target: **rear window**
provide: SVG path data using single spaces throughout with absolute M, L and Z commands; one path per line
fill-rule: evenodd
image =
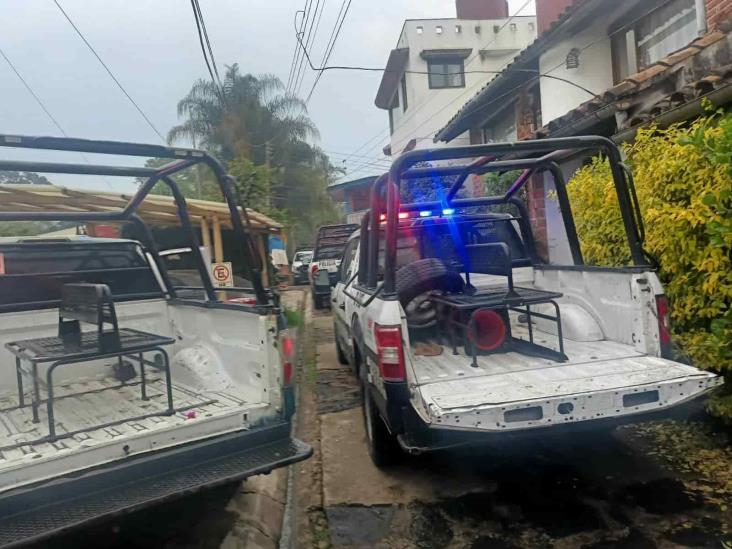
M 0 275 L 0 312 L 57 307 L 62 289 L 63 284 L 84 282 L 108 285 L 115 301 L 162 297 L 162 292 L 139 244 L 132 242 L 26 242 L 10 244 L 0 244 L 0 253 L 4 269 Z

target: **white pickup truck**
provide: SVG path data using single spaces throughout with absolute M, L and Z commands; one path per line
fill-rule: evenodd
M 238 480 L 307 458 L 312 448 L 291 437 L 293 345 L 275 295 L 262 286 L 255 250 L 233 197 L 230 181 L 217 161 L 201 151 L 124 143 L 0 135 L 0 146 L 136 156 L 171 159 L 171 163 L 159 169 L 0 160 L 0 170 L 17 169 L 50 173 L 77 173 L 145 178 L 144 182 L 131 199 L 109 194 L 85 210 L 79 194 L 56 186 L 38 198 L 24 186 L 0 188 L 0 221 L 47 220 L 133 224 L 144 237 L 139 241 L 125 239 L 69 238 L 8 238 L 0 241 L 0 524 L 0 547 L 14 546 L 43 539 L 90 522 L 128 512 L 204 488 Z M 246 288 L 227 288 L 225 302 L 213 288 L 184 199 L 170 175 L 200 163 L 212 169 L 227 200 L 249 275 Z M 175 198 L 181 230 L 188 238 L 190 262 L 199 273 L 197 287 L 175 285 L 143 219 L 149 212 L 144 200 L 157 181 L 168 185 Z M 39 209 L 43 196 L 55 197 Z
M 363 386 L 363 404 L 369 451 L 376 465 L 386 465 L 403 450 L 414 453 L 504 437 L 611 425 L 677 412 L 682 414 L 722 380 L 716 375 L 670 359 L 671 349 L 666 300 L 661 283 L 642 250 L 642 227 L 629 172 L 622 167 L 616 146 L 602 137 L 585 137 L 414 151 L 396 159 L 389 174 L 376 181 L 369 213 L 347 244 L 332 297 L 338 359 L 354 366 Z M 621 269 L 585 265 L 561 171 L 555 161 L 559 151 L 579 152 L 600 149 L 609 157 L 633 265 Z M 521 189 L 531 175 L 553 174 L 572 265 L 552 265 L 539 258 Z M 524 170 L 504 196 L 458 198 L 457 194 L 470 174 Z M 399 197 L 415 181 L 437 181 L 439 200 L 401 204 Z M 491 207 L 511 205 L 515 213 L 496 213 Z M 417 168 L 415 163 L 433 162 L 432 168 Z M 450 166 L 433 165 L 449 159 Z

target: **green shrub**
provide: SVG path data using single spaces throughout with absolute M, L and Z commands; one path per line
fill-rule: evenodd
M 646 228 L 645 249 L 659 261 L 661 277 L 671 304 L 672 327 L 683 350 L 697 366 L 725 373 L 732 384 L 732 259 L 732 115 L 717 115 L 699 119 L 688 126 L 676 125 L 664 130 L 653 128 L 641 129 L 634 143 L 623 148 L 633 170 L 636 188 Z M 585 260 L 592 264 L 615 266 L 629 263 L 629 252 L 607 161 L 596 158 L 577 172 L 568 187 Z M 712 410 L 732 418 L 732 395 L 727 399 L 713 400 Z

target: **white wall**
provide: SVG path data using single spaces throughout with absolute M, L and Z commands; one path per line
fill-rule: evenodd
M 569 80 L 586 88 L 595 94 L 600 94 L 614 85 L 612 70 L 611 41 L 607 34 L 607 24 L 615 18 L 613 14 L 606 17 L 598 18 L 591 26 L 572 36 L 553 43 L 541 55 L 539 66 L 541 74 L 546 73 Z M 540 84 L 541 92 L 542 124 L 545 125 L 592 98 L 588 93 L 566 82 L 548 78 L 541 78 Z M 566 69 L 566 56 L 573 47 L 582 50 L 579 57 L 579 67 L 575 69 Z
M 406 20 L 397 48 L 410 48 L 407 70 L 427 72 L 427 61 L 419 57 L 422 50 L 472 48 L 470 56 L 465 59 L 465 88 L 429 89 L 427 74 L 406 74 L 408 108 L 404 113 L 400 90 L 399 107 L 393 110 L 394 132 L 391 138 L 392 155 L 398 155 L 413 137 L 417 142 L 418 149 L 445 145 L 433 143 L 432 138 L 437 131 L 446 125 L 456 112 L 496 75 L 483 73 L 470 74 L 469 71 L 499 71 L 536 37 L 536 24 L 535 17 L 514 17 L 510 23 L 496 35 L 493 27 L 501 27 L 506 20 L 460 20 L 456 19 Z M 469 140 L 467 133 L 451 141 L 450 146 L 467 144 Z M 495 54 L 482 60 L 478 50 L 491 49 Z M 461 26 L 461 33 L 455 33 L 456 24 Z M 442 34 L 435 32 L 438 26 L 442 26 Z M 480 26 L 480 34 L 475 32 L 476 25 Z M 421 26 L 423 31 L 420 35 L 416 28 Z

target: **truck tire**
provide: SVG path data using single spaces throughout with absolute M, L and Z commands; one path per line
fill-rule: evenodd
M 407 322 L 410 328 L 428 328 L 436 323 L 436 313 L 433 305 L 428 301 L 429 293 L 437 291 L 455 293 L 461 292 L 465 285 L 460 273 L 449 270 L 442 260 L 434 258 L 427 258 L 405 265 L 396 272 L 396 289 L 399 300 L 407 316 Z
M 366 374 L 367 368 L 364 364 L 361 369 L 362 405 L 366 435 L 367 450 L 372 461 L 377 468 L 386 468 L 398 463 L 403 455 L 396 439 L 389 431 L 385 423 L 374 404 Z
M 348 365 L 349 363 L 347 356 L 344 352 L 341 346 L 338 336 L 336 334 L 335 339 L 335 343 L 338 362 L 342 365 Z

